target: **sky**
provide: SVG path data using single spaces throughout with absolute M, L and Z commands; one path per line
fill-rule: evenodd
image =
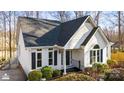
M 99 26 L 102 26 L 100 27 L 104 29 L 105 28 L 111 28 L 115 29 L 116 27 L 117 26 L 113 26 L 112 22 L 114 22 L 116 25 L 118 21 L 117 22 L 117 17 L 112 16 L 117 14 L 117 11 L 101 11 L 102 13 L 100 16 L 99 22 Z M 41 11 L 40 16 L 40 18 L 46 19 L 50 19 L 57 20 L 55 17 L 51 16 L 51 14 L 47 12 L 51 12 L 51 13 L 56 11 Z M 24 16 L 24 11 L 16 11 L 16 15 L 17 17 L 20 16 Z M 91 15 L 93 18 L 95 14 L 94 15 L 93 11 L 84 11 L 84 14 L 89 15 Z M 71 14 L 71 18 L 74 18 L 74 13 L 71 11 L 68 12 Z

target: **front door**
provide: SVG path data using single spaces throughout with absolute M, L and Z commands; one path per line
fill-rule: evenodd
M 70 51 L 67 50 L 66 53 L 66 65 L 70 65 Z

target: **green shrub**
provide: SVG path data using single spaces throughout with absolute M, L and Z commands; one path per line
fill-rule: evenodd
M 118 62 L 115 60 L 107 60 L 107 63 L 110 68 L 116 68 L 114 67 L 118 66 Z
M 107 71 L 109 68 L 110 67 L 106 64 L 102 64 L 102 71 L 103 73 Z
M 94 81 L 95 79 L 87 75 L 85 75 L 81 73 L 73 73 L 75 72 L 68 74 L 59 78 L 55 79 L 57 81 Z
M 92 66 L 92 70 L 98 73 L 104 73 L 106 69 L 107 70 L 109 68 L 108 65 L 99 63 L 94 63 Z
M 61 75 L 61 71 L 59 70 L 54 70 L 53 73 L 53 77 L 56 77 Z
M 42 77 L 42 73 L 40 71 L 34 70 L 35 71 L 31 71 L 28 75 L 28 80 L 31 81 L 40 81 L 40 80 Z
M 42 68 L 41 71 L 44 79 L 45 78 L 48 80 L 52 78 L 53 71 L 52 67 L 46 66 Z
M 111 69 L 111 70 L 105 73 L 104 80 L 107 81 L 124 81 L 124 69 L 120 68 L 114 68 L 116 69 Z

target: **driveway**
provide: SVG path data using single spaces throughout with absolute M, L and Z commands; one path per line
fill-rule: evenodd
M 11 63 L 10 68 L 8 63 L 1 71 L 0 69 L 0 81 L 25 81 L 26 79 L 26 77 L 22 69 L 18 64 L 16 59 L 13 60 L 9 63 Z

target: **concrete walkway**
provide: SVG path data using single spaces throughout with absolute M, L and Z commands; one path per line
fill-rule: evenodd
M 19 66 L 16 59 L 13 60 L 9 63 L 11 63 L 10 67 L 8 63 L 1 71 L 0 69 L 0 81 L 25 81 L 26 79 L 26 77 L 23 71 Z

